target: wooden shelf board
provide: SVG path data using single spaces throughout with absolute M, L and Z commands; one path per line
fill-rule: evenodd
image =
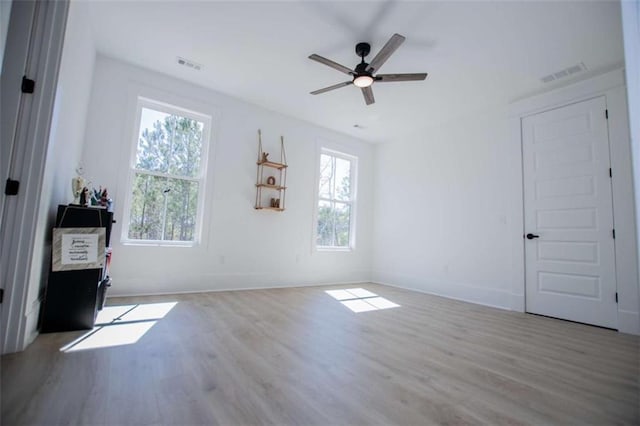
M 277 169 L 282 169 L 287 168 L 287 165 L 286 164 L 268 161 L 259 161 L 258 160 L 257 165 L 261 165 L 265 167 L 269 167 Z
M 262 187 L 277 190 L 285 190 L 286 188 L 287 187 L 277 185 L 263 184 L 256 184 L 256 187 Z
M 255 209 L 260 210 L 269 210 L 278 211 L 282 211 L 286 210 L 284 208 L 268 207 L 262 207 L 256 206 Z

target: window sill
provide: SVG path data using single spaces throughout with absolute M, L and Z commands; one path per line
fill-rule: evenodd
M 121 244 L 125 246 L 132 246 L 155 247 L 169 247 L 186 248 L 190 248 L 198 246 L 198 242 L 178 242 L 160 241 L 138 240 L 122 240 Z
M 317 246 L 315 251 L 322 252 L 351 252 L 355 250 L 351 247 L 339 247 L 321 246 Z

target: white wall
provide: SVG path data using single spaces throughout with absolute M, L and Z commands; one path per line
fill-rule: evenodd
M 637 1 L 622 1 L 622 10 L 623 36 L 624 40 L 628 106 L 629 112 L 630 131 L 635 189 L 635 204 L 637 239 L 637 242 L 640 247 L 640 118 L 640 73 L 640 3 Z M 638 327 L 640 330 L 640 315 Z M 637 262 L 640 264 L 640 257 Z M 640 289 L 640 283 L 638 285 Z
M 95 52 L 88 23 L 86 4 L 73 1 L 69 8 L 61 63 L 55 101 L 43 180 L 30 276 L 29 280 L 26 306 L 27 328 L 34 337 L 39 312 L 41 291 L 47 279 L 50 264 L 51 230 L 55 222 L 55 216 L 58 204 L 68 204 L 71 200 L 71 179 L 80 160 L 84 138 L 84 131 L 95 58 Z
M 616 270 L 618 296 L 618 326 L 621 331 L 640 335 L 638 292 L 637 252 L 628 125 L 622 71 L 616 70 L 560 89 L 520 101 L 507 107 L 497 108 L 448 124 L 436 127 L 412 141 L 380 146 L 376 153 L 376 188 L 382 196 L 376 197 L 376 208 L 373 261 L 373 280 L 379 282 L 518 311 L 524 311 L 524 266 L 521 150 L 520 145 L 520 116 L 595 96 L 605 96 L 609 113 L 609 134 L 611 155 L 614 213 L 616 232 Z
M 111 272 L 114 282 L 109 295 L 146 294 L 299 285 L 370 280 L 373 193 L 372 188 L 372 146 L 355 139 L 245 103 L 214 91 L 98 55 L 87 124 L 83 160 L 87 176 L 97 185 L 107 186 L 115 202 L 115 223 L 112 236 L 113 256 Z M 124 201 L 127 191 L 126 182 L 134 138 L 134 120 L 136 101 L 139 94 L 220 118 L 214 130 L 208 169 L 202 243 L 195 248 L 124 245 L 120 242 L 123 222 Z M 312 247 L 312 215 L 314 208 L 317 143 L 321 140 L 328 141 L 359 157 L 359 190 L 356 250 L 346 253 L 313 252 Z M 266 152 L 277 153 L 280 135 L 284 135 L 288 164 L 286 211 L 279 213 L 254 209 L 258 127 L 262 129 Z
M 1 73 L 3 58 L 4 60 L 4 50 L 6 42 L 11 8 L 12 0 L 4 0 L 0 2 L 0 73 Z
M 376 158 L 376 189 L 380 195 L 376 199 L 373 275 L 374 281 L 503 308 L 510 307 L 513 257 L 518 255 L 511 250 L 514 234 L 510 230 L 514 224 L 522 223 L 522 218 L 510 216 L 509 182 L 519 177 L 511 174 L 508 163 L 517 159 L 508 158 L 508 121 L 505 109 L 479 113 L 464 120 L 436 128 L 411 140 L 379 146 Z

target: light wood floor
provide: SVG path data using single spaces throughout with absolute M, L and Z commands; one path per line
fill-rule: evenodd
M 177 305 L 135 344 L 62 353 L 60 349 L 84 333 L 77 332 L 40 335 L 25 352 L 1 357 L 1 425 L 28 424 L 83 424 L 90 425 L 169 424 L 245 425 L 256 424 L 387 424 L 416 425 L 439 424 L 639 424 L 639 338 L 608 330 L 526 314 L 503 311 L 384 286 L 368 284 L 361 286 L 402 306 L 397 308 L 355 314 L 324 292 L 328 289 L 346 287 L 316 287 L 228 292 L 108 300 L 108 305 L 178 301 Z

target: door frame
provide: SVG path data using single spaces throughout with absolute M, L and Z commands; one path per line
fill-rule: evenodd
M 521 159 L 510 164 L 510 174 L 513 178 L 510 188 L 511 199 L 510 216 L 515 219 L 511 225 L 512 245 L 513 252 L 519 254 L 513 257 L 512 270 L 512 287 L 511 310 L 525 312 L 525 284 L 524 203 L 524 180 L 522 160 L 522 140 L 521 121 L 525 117 L 599 96 L 605 97 L 608 114 L 608 128 L 611 162 L 613 174 L 612 180 L 613 215 L 616 232 L 615 249 L 615 263 L 618 298 L 618 331 L 627 333 L 640 335 L 640 295 L 636 238 L 635 209 L 629 128 L 624 69 L 620 68 L 567 86 L 513 102 L 509 107 L 510 145 L 510 158 Z
M 2 353 L 21 351 L 37 336 L 36 326 L 38 306 L 27 306 L 28 285 L 31 271 L 42 266 L 33 264 L 34 245 L 36 240 L 41 193 L 55 96 L 69 5 L 69 0 L 50 0 L 35 2 L 27 0 L 13 0 L 4 55 L 13 61 L 4 61 L 0 84 L 3 92 L 1 113 L 3 128 L 10 130 L 8 137 L 13 141 L 14 150 L 9 161 L 2 162 L 1 178 L 2 184 L 9 177 L 20 182 L 19 193 L 15 196 L 0 196 L 0 284 L 5 290 L 0 322 L 0 348 Z M 20 94 L 22 74 L 36 81 L 33 94 Z M 25 50 L 25 40 L 31 41 Z
M 606 97 L 602 95 L 522 118 L 523 150 L 524 213 L 525 233 L 540 234 L 540 241 L 525 241 L 525 311 L 614 329 L 618 330 L 618 313 L 615 295 L 617 288 L 615 261 L 615 250 L 612 185 L 609 171 L 611 166 Z M 585 259 L 581 261 L 548 262 L 539 258 L 538 253 L 546 245 L 555 243 L 570 242 L 595 243 L 596 264 Z M 582 211 L 591 210 L 594 215 L 592 227 L 585 224 L 585 229 L 575 229 L 567 222 L 565 227 L 543 229 L 536 219 L 537 213 L 546 212 L 553 218 L 552 210 L 559 209 L 566 211 L 579 205 Z M 592 289 L 584 280 L 584 290 L 596 290 L 600 295 L 574 292 L 552 294 L 539 289 L 541 276 L 537 274 L 578 277 L 586 275 L 601 283 Z M 553 198 L 540 199 L 536 194 L 538 183 L 558 182 L 570 179 L 589 176 L 593 192 L 579 192 Z M 555 127 L 556 120 L 564 119 L 570 122 L 572 117 L 588 120 L 574 125 L 587 133 L 577 146 L 576 132 L 557 134 L 559 143 L 550 144 L 549 134 L 538 144 L 537 125 Z M 561 167 L 541 168 L 534 164 L 539 152 L 547 162 L 550 151 L 564 157 L 568 152 L 577 153 L 584 147 L 590 148 L 589 162 L 571 163 Z M 576 185 L 581 190 L 587 190 L 586 186 Z

